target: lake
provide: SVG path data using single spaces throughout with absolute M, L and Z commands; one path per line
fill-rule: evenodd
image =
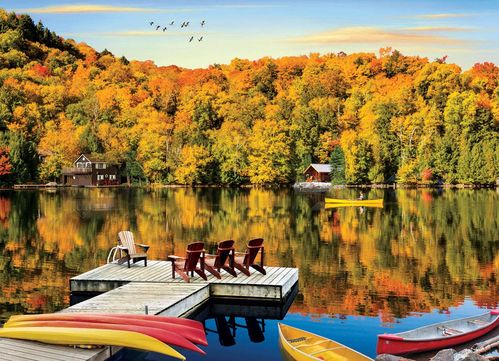
M 282 322 L 334 339 L 374 358 L 377 334 L 398 332 L 438 321 L 478 314 L 499 305 L 499 192 L 494 189 L 373 189 L 366 192 L 369 199 L 384 198 L 384 208 L 324 208 L 324 194 L 306 194 L 287 189 L 267 189 L 169 188 L 153 190 L 141 189 L 88 189 L 76 188 L 53 191 L 0 191 L 0 267 L 1 271 L 0 322 L 14 314 L 54 312 L 70 305 L 69 278 L 105 263 L 109 249 L 116 243 L 117 233 L 122 230 L 133 230 L 137 240 L 150 246 L 150 259 L 165 259 L 170 254 L 184 255 L 187 243 L 204 240 L 210 253 L 215 251 L 217 242 L 226 239 L 235 239 L 238 250 L 243 250 L 248 239 L 261 237 L 265 239 L 267 265 L 297 267 L 300 273 L 299 290 Z M 283 360 L 278 346 L 277 319 L 222 315 L 230 305 L 215 304 L 200 312 L 209 332 L 205 357 L 186 352 L 189 360 L 233 360 L 236 354 L 239 359 Z M 157 355 L 130 351 L 116 355 L 115 360 L 168 360 Z M 358 189 L 330 190 L 326 196 L 336 198 L 357 198 Z

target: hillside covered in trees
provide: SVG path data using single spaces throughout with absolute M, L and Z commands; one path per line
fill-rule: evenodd
M 63 39 L 26 15 L 8 13 L 0 9 L 0 180 L 3 184 L 58 179 L 64 166 L 70 165 L 80 153 L 98 154 L 109 161 L 124 164 L 123 176 L 158 183 L 198 184 L 278 184 L 294 182 L 310 162 L 344 164 L 344 173 L 334 178 L 349 183 L 431 183 L 436 182 L 482 184 L 494 183 L 499 175 L 499 68 L 491 63 L 476 64 L 466 72 L 440 58 L 431 62 L 424 58 L 403 55 L 394 49 L 381 49 L 379 53 L 332 54 L 260 59 L 253 61 L 235 58 L 227 65 L 215 64 L 206 69 L 185 69 L 174 66 L 158 67 L 152 61 L 140 62 L 116 57 L 108 51 L 98 52 L 86 44 Z

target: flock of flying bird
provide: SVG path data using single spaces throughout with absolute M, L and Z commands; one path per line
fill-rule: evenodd
M 164 26 L 156 24 L 152 21 L 148 22 L 152 27 L 156 26 L 156 31 L 160 30 L 161 28 L 163 32 L 164 32 L 168 30 L 168 26 L 173 26 L 175 25 L 175 21 L 171 21 L 167 26 Z M 191 22 L 187 21 L 183 21 L 185 22 L 182 22 L 180 27 L 183 28 L 187 28 Z M 200 23 L 200 24 L 203 29 L 206 23 L 203 19 Z M 189 42 L 191 42 L 194 40 L 194 36 L 189 37 Z M 202 35 L 201 37 L 196 40 L 200 43 L 203 39 Z

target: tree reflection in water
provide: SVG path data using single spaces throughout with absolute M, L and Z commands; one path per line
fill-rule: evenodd
M 300 271 L 299 294 L 290 312 L 314 315 L 380 315 L 382 322 L 389 323 L 412 312 L 428 312 L 434 308 L 442 310 L 461 304 L 465 297 L 470 297 L 478 307 L 495 307 L 499 301 L 497 275 L 499 268 L 499 194 L 492 190 L 370 190 L 368 198 L 385 198 L 384 209 L 366 208 L 362 213 L 356 208 L 324 209 L 321 205 L 324 194 L 299 194 L 289 190 L 253 189 L 180 189 L 152 190 L 138 189 L 66 189 L 51 193 L 40 191 L 3 191 L 0 195 L 0 263 L 1 275 L 0 316 L 3 321 L 12 313 L 52 312 L 69 305 L 68 278 L 104 264 L 109 249 L 115 244 L 118 231 L 130 229 L 136 235 L 137 241 L 151 245 L 150 259 L 166 259 L 167 254 L 180 254 L 190 242 L 202 240 L 208 244 L 208 251 L 213 252 L 218 242 L 225 239 L 235 239 L 237 250 L 243 250 L 248 239 L 258 237 L 265 238 L 266 265 L 298 267 Z M 353 189 L 332 190 L 327 196 L 335 198 L 355 198 L 358 192 Z

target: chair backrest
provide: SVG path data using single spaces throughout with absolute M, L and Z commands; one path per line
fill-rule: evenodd
M 204 242 L 193 242 L 195 243 L 190 243 L 187 247 L 185 264 L 184 265 L 184 270 L 186 271 L 190 271 L 195 270 L 198 262 L 200 258 L 204 252 Z
M 118 233 L 118 241 L 120 242 L 122 246 L 127 248 L 130 255 L 131 254 L 137 254 L 135 244 L 133 233 L 129 231 L 122 231 Z
M 215 265 L 215 267 L 220 267 L 224 265 L 229 257 L 231 252 L 234 250 L 234 240 L 227 240 L 219 242 L 217 252 L 217 257 Z
M 261 248 L 262 250 L 263 246 L 263 242 L 265 241 L 261 238 L 255 238 L 257 239 L 253 239 L 248 242 L 246 254 L 244 262 L 246 264 L 253 264 Z

